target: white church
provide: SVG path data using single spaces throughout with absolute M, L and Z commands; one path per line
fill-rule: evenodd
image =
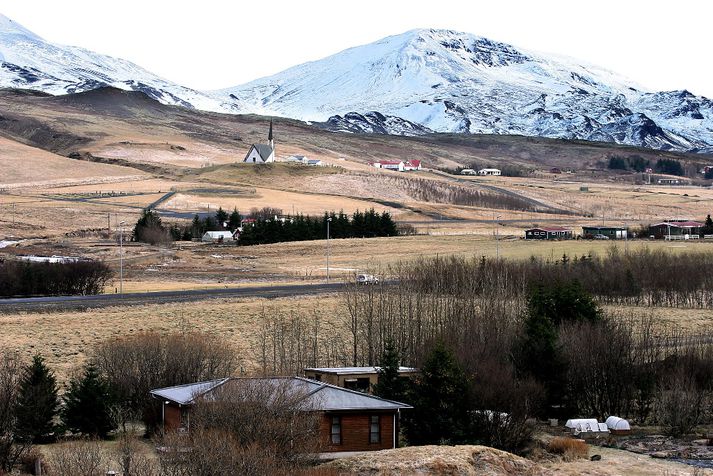
M 271 163 L 275 161 L 273 133 L 273 123 L 271 120 L 268 137 L 268 144 L 253 144 L 243 161 L 244 163 L 259 164 Z

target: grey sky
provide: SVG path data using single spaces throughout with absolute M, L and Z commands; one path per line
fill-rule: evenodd
M 713 3 L 707 1 L 681 0 L 676 2 L 628 0 L 585 2 L 557 0 L 441 1 L 361 0 L 345 2 L 320 0 L 299 2 L 278 0 L 257 2 L 136 0 L 113 2 L 78 0 L 63 2 L 48 0 L 0 0 L 0 12 L 50 41 L 79 46 L 132 61 L 153 72 L 178 83 L 199 89 L 214 89 L 232 86 L 386 36 L 421 27 L 446 28 L 473 33 L 528 49 L 571 56 L 617 72 L 648 88 L 656 90 L 684 89 L 713 98 L 713 68 L 709 52 L 713 39 L 710 21 L 713 16 Z

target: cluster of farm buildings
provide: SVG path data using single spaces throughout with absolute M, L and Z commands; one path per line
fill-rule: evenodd
M 575 235 L 572 229 L 566 227 L 552 226 L 550 227 L 535 227 L 525 231 L 525 239 L 554 240 L 564 240 L 577 238 L 592 239 L 628 239 L 630 236 L 627 228 L 610 226 L 583 226 L 581 235 Z M 639 238 L 648 238 L 672 240 L 705 239 L 713 239 L 713 235 L 704 234 L 705 223 L 689 220 L 670 220 L 650 225 L 646 236 L 639 236 Z

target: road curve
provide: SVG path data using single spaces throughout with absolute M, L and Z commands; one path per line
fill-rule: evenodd
M 335 292 L 344 286 L 344 282 L 338 282 L 303 284 L 281 285 L 250 287 L 234 287 L 177 291 L 167 291 L 120 294 L 104 294 L 84 296 L 58 296 L 0 299 L 0 315 L 20 311 L 50 311 L 106 307 L 111 306 L 131 306 L 149 304 L 159 304 L 179 302 L 187 302 L 215 298 L 255 297 L 274 298 L 304 295 L 314 295 Z

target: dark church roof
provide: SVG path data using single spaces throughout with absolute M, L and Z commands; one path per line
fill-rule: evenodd
M 257 151 L 261 158 L 265 161 L 268 159 L 273 152 L 273 148 L 268 144 L 253 144 L 253 146 Z

